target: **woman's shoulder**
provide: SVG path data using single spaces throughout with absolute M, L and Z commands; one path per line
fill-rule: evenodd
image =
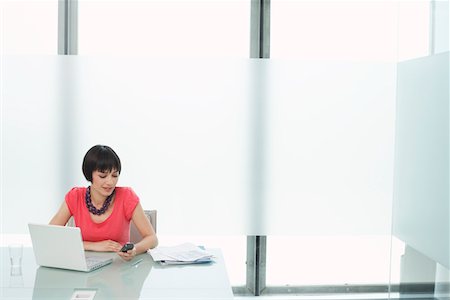
M 116 187 L 115 190 L 117 195 L 120 196 L 118 195 L 125 197 L 137 197 L 136 193 L 134 191 L 131 187 Z
M 122 203 L 125 215 L 128 221 L 129 220 L 133 217 L 132 216 L 133 212 L 136 206 L 139 202 L 139 198 L 131 187 L 116 187 L 116 195 L 118 200 Z
M 65 197 L 65 201 L 71 211 L 74 211 L 77 206 L 82 202 L 84 202 L 84 198 L 86 193 L 86 187 L 74 187 L 68 191 Z
M 81 194 L 84 195 L 86 193 L 86 189 L 88 189 L 85 187 L 74 187 L 72 188 L 67 192 L 67 196 L 77 196 Z

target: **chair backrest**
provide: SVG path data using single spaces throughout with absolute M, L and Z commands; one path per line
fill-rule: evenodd
M 131 222 L 130 225 L 130 242 L 135 243 L 139 242 L 142 238 L 141 234 L 139 232 L 133 222 Z M 150 222 L 156 234 L 157 226 L 157 210 L 144 210 L 145 215 L 146 215 Z
M 135 243 L 139 242 L 142 238 L 141 234 L 139 232 L 133 222 L 131 222 L 130 225 L 130 242 Z M 145 215 L 146 215 L 150 222 L 156 234 L 157 225 L 156 227 L 157 221 L 157 210 L 144 210 Z M 66 225 L 71 227 L 75 226 L 73 217 L 71 217 L 67 223 Z
M 66 226 L 73 227 L 75 227 L 74 219 L 72 215 L 66 224 Z

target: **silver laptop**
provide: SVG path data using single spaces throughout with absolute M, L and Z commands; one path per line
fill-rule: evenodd
M 31 237 L 34 252 L 37 264 L 42 266 L 80 271 L 89 272 L 111 263 L 114 260 L 109 256 L 105 257 L 104 255 L 91 253 L 84 251 L 80 228 L 76 227 L 71 227 L 52 225 L 28 224 L 29 230 Z

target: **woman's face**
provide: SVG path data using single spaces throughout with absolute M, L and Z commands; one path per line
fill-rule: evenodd
M 107 171 L 101 171 L 95 170 L 92 175 L 91 193 L 93 192 L 98 194 L 104 197 L 107 197 L 112 194 L 117 183 L 118 182 L 119 174 L 117 170 Z

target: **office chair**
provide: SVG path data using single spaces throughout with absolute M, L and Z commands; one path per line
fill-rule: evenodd
M 71 217 L 70 218 L 66 224 L 66 226 L 73 227 L 75 227 L 74 219 L 75 218 Z
M 131 222 L 130 225 L 130 241 L 131 243 L 135 243 L 139 242 L 142 238 L 142 237 L 139 232 L 135 226 L 133 222 Z M 144 210 L 145 215 L 146 215 L 150 222 L 156 234 L 157 227 L 156 225 L 157 223 L 157 210 Z

